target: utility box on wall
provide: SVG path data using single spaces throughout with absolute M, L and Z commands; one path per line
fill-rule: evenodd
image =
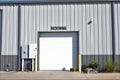
M 24 58 L 28 58 L 28 45 L 23 45 L 22 48 L 22 53 L 20 54 L 22 54 L 21 58 L 24 59 Z
M 23 45 L 22 48 L 22 54 L 21 52 L 22 56 L 22 59 L 27 58 L 35 58 L 36 55 L 37 57 L 37 44 L 31 44 L 27 45 Z
M 27 45 L 24 45 L 23 44 L 21 53 L 22 57 L 21 56 L 22 59 L 22 71 L 28 70 L 29 72 L 29 70 L 33 71 L 37 71 L 37 44 L 31 44 Z
M 29 44 L 29 58 L 35 58 L 36 55 L 37 57 L 37 44 Z

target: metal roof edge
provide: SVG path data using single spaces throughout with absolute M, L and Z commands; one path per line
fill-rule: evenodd
M 7 0 L 9 1 L 2 1 L 0 0 L 0 3 L 15 3 L 13 4 L 18 3 L 18 4 L 20 3 L 24 4 L 22 3 L 71 3 L 84 2 L 120 2 L 120 0 L 26 0 L 22 1 L 24 0 L 12 1 Z

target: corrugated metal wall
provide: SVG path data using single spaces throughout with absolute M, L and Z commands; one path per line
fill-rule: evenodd
M 120 60 L 120 3 L 115 3 L 114 9 L 115 15 L 114 13 L 115 21 L 115 26 L 114 24 L 115 28 L 115 51 L 116 57 L 115 58 L 117 63 L 119 63 L 119 66 L 120 68 L 120 62 L 119 62 Z
M 50 31 L 48 32 L 74 31 L 79 31 L 79 54 L 83 55 L 82 56 L 82 67 L 88 66 L 89 61 L 92 60 L 96 60 L 100 62 L 100 69 L 102 69 L 105 67 L 104 64 L 107 60 L 111 59 L 112 51 L 112 42 L 111 31 L 112 33 L 111 26 L 111 5 L 108 3 L 101 3 L 79 4 L 76 3 L 72 4 L 48 4 L 32 5 L 22 5 L 21 8 L 21 45 L 27 44 L 30 43 L 37 43 L 37 33 L 40 32 L 45 32 Z M 66 26 L 67 28 L 67 30 L 55 30 L 55 31 L 50 29 L 51 27 L 52 26 Z M 89 24 L 88 24 L 91 19 L 93 23 Z
M 78 9 L 80 9 L 79 18 L 80 19 L 79 22 L 80 26 L 79 24 L 80 38 L 80 44 L 79 42 L 80 48 L 80 54 L 82 54 L 82 68 L 87 67 L 85 66 L 89 66 L 88 65 L 91 60 L 94 60 L 99 61 L 100 65 L 99 69 L 101 70 L 105 69 L 105 64 L 107 60 L 111 60 L 112 58 L 112 38 L 111 34 L 112 32 L 111 28 L 112 30 L 111 23 L 111 8 L 110 4 L 106 4 L 108 3 L 104 4 L 92 4 L 80 5 L 82 6 Z M 90 24 L 87 23 L 92 19 L 93 22 Z
M 81 54 L 82 58 L 82 68 L 88 66 L 89 61 L 94 60 L 96 60 L 100 62 L 100 70 L 105 68 L 105 62 L 112 59 L 112 41 L 111 12 L 111 4 L 109 3 L 68 3 L 70 4 L 64 3 L 59 3 L 61 4 L 54 3 L 56 4 L 21 4 L 21 13 L 20 34 L 20 39 L 21 46 L 25 44 L 33 43 L 37 43 L 38 36 L 38 32 L 60 32 L 79 31 L 79 54 Z M 17 64 L 17 58 L 18 50 L 17 52 L 18 40 L 18 6 L 16 5 L 0 5 L 0 9 L 2 14 L 2 41 L 0 57 L 0 70 L 4 70 L 6 69 L 6 65 L 10 63 L 11 64 L 10 69 L 13 70 L 17 70 L 18 65 Z M 120 55 L 119 51 L 120 45 L 119 37 L 120 38 L 119 34 L 120 26 L 120 16 L 119 18 L 120 10 L 120 3 L 115 3 L 114 11 L 115 13 L 115 47 L 116 61 L 120 61 Z M 66 26 L 68 30 L 50 30 L 51 26 Z M 91 19 L 93 23 L 89 24 L 88 24 Z
M 10 64 L 10 70 L 16 70 L 17 68 L 17 46 L 18 42 L 17 44 L 18 34 L 17 36 L 18 32 L 18 6 L 8 5 L 0 5 L 0 10 L 2 10 L 2 43 L 1 47 L 2 46 L 1 50 L 0 59 L 1 64 L 0 65 L 0 70 L 4 70 L 6 69 L 6 65 L 9 64 Z
M 17 55 L 17 41 L 18 35 L 17 37 L 18 32 L 17 34 L 18 30 L 18 7 L 17 6 L 7 5 L 9 6 L 2 5 L 1 7 L 0 5 L 0 9 L 3 11 L 3 15 L 2 18 L 3 16 L 2 23 L 2 55 Z

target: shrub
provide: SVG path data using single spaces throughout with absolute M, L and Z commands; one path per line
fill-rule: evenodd
M 92 61 L 89 63 L 89 67 L 95 69 L 97 69 L 99 65 L 100 64 L 96 61 Z
M 116 71 L 120 73 L 120 69 L 116 69 L 118 70 Z
M 112 61 L 107 61 L 105 67 L 107 72 L 115 72 L 117 69 L 117 63 Z

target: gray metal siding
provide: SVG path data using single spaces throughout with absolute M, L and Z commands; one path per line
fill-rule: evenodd
M 112 56 L 112 42 L 111 18 L 111 5 L 108 3 L 89 3 L 83 4 L 77 3 L 73 3 L 69 4 L 66 3 L 62 4 L 42 4 L 38 5 L 33 4 L 25 5 L 21 5 L 21 45 L 27 44 L 30 43 L 37 43 L 37 33 L 40 32 L 58 32 L 75 31 L 79 31 L 79 54 L 80 54 L 85 57 L 82 58 L 82 64 L 86 64 L 84 65 L 87 66 L 90 60 L 96 60 L 100 62 L 100 69 L 104 68 L 104 64 L 109 58 L 110 60 L 112 59 L 111 54 Z M 67 28 L 67 30 L 50 30 L 51 26 L 66 26 Z M 89 24 L 87 23 L 91 20 L 93 20 L 91 24 Z
M 80 52 L 83 54 L 86 54 L 85 50 L 89 55 L 92 51 L 92 55 L 94 53 L 98 54 L 98 44 L 96 43 L 99 43 L 99 54 L 106 53 L 111 54 L 111 45 L 111 41 L 106 41 L 111 39 L 111 18 L 110 14 L 111 16 L 110 4 L 106 3 L 107 4 L 57 4 L 33 5 L 22 5 L 21 8 L 21 45 L 31 43 L 36 43 L 37 41 L 37 32 L 39 32 L 46 31 L 44 32 L 50 31 L 54 32 L 59 30 L 50 30 L 50 27 L 53 26 L 66 26 L 67 28 L 68 29 L 63 31 L 78 31 L 80 32 L 80 39 L 82 39 L 84 45 L 82 47 L 84 51 Z M 88 26 L 88 22 L 92 19 L 93 19 L 93 23 L 89 25 Z M 88 45 L 88 50 L 85 49 L 87 48 L 86 45 Z M 94 47 L 96 48 L 94 51 L 92 47 Z M 98 40 L 98 38 L 100 39 L 102 40 Z M 103 45 L 103 49 L 101 48 Z M 81 36 L 85 36 L 83 37 L 81 37 Z M 110 43 L 110 44 L 106 44 L 109 43 Z M 94 45 L 89 45 L 92 44 Z M 61 29 L 60 31 L 62 31 Z M 106 35 L 103 35 L 104 34 Z
M 102 68 L 103 70 L 105 66 L 105 62 L 112 59 L 111 54 L 112 56 L 112 36 L 111 31 L 112 33 L 111 26 L 111 8 L 110 4 L 87 4 L 85 5 L 81 5 L 82 7 L 80 9 L 81 18 L 79 18 L 81 22 L 79 27 L 81 27 L 80 30 L 80 45 L 79 43 L 80 47 L 80 54 L 81 54 L 85 57 L 82 57 L 82 64 L 88 66 L 89 62 L 93 60 L 99 61 L 100 65 L 100 71 Z M 88 25 L 88 23 L 92 18 L 93 20 L 93 22 L 92 23 Z
M 105 70 L 105 68 L 106 62 L 112 60 L 112 55 L 83 55 L 81 56 L 82 64 L 82 70 L 86 70 L 84 69 L 89 66 L 89 63 L 91 60 L 98 61 L 100 65 L 99 66 L 99 70 L 101 71 Z M 117 56 L 116 57 L 117 59 Z M 97 58 L 98 58 L 98 59 L 97 60 Z
M 115 14 L 115 48 L 116 46 L 115 51 L 117 53 L 114 53 L 118 55 L 119 54 L 120 56 L 120 31 L 119 33 L 120 29 L 120 15 L 119 17 L 120 11 L 120 3 L 117 4 L 116 2 L 114 9 L 115 11 L 114 10 Z
M 3 13 L 2 18 L 2 50 L 1 55 L 17 55 L 17 36 L 18 32 L 17 34 L 18 30 L 18 17 L 17 13 L 18 15 L 17 11 L 18 13 L 17 8 L 19 7 L 15 6 L 7 5 L 2 5 L 1 7 L 0 5 L 0 9 L 1 9 Z
M 114 13 L 115 11 L 114 18 L 115 16 L 114 20 L 115 18 L 115 26 L 114 24 L 115 30 L 115 53 L 116 57 L 115 58 L 116 62 L 118 62 L 119 64 L 120 58 L 120 15 L 119 17 L 120 13 L 120 3 L 115 3 L 114 6 Z M 119 66 L 120 68 L 120 63 Z
M 7 69 L 7 65 L 10 64 L 9 70 L 13 70 L 12 71 L 14 70 L 15 72 L 18 68 L 18 67 L 17 63 L 18 65 L 17 60 L 18 62 L 17 57 L 19 56 L 15 55 L 1 55 L 0 58 L 0 70 L 4 70 L 3 71 Z
M 18 39 L 17 40 L 18 36 L 18 14 L 17 16 L 18 12 L 18 8 L 15 4 L 14 6 L 12 5 L 0 5 L 0 10 L 2 10 L 2 20 L 0 23 L 2 22 L 2 31 L 1 29 L 2 33 L 1 31 L 2 35 L 1 42 L 2 42 L 1 47 L 0 62 L 0 70 L 6 70 L 6 65 L 9 64 L 10 64 L 10 70 L 17 70 L 17 65 L 18 67 L 17 63 L 18 64 L 17 60 L 18 56 L 16 55 L 18 55 L 17 51 L 17 47 L 18 41 L 17 43 Z
M 83 47 L 82 51 L 83 50 L 81 53 L 85 55 L 95 55 L 95 54 L 99 55 L 97 54 L 101 55 L 112 54 L 112 53 L 111 49 L 112 51 L 111 38 L 111 14 L 110 5 L 108 4 L 95 4 L 91 5 L 91 4 L 89 5 L 82 5 L 82 8 L 84 8 L 80 11 L 82 15 L 82 29 L 80 30 L 82 34 L 82 38 L 81 38 L 83 42 L 82 42 L 83 44 L 82 49 Z M 88 23 L 92 18 L 93 20 L 93 22 L 89 25 Z M 80 25 L 79 27 L 81 27 Z M 81 34 L 80 35 L 81 37 Z
M 105 62 L 112 59 L 112 40 L 111 15 L 111 5 L 108 3 L 68 3 L 58 3 L 54 4 L 22 4 L 21 7 L 21 11 L 20 36 L 20 40 L 21 46 L 26 44 L 33 43 L 37 43 L 38 33 L 39 32 L 62 32 L 79 31 L 79 54 L 81 54 L 82 58 L 82 64 L 83 68 L 87 66 L 90 60 L 96 60 L 100 62 L 100 67 L 98 68 L 102 69 L 105 68 Z M 1 64 L 0 69 L 4 70 L 6 65 L 9 63 L 12 65 L 10 70 L 14 70 L 17 69 L 17 57 L 18 35 L 18 6 L 14 5 L 15 6 L 9 5 L 1 5 L 0 8 L 1 9 L 3 13 L 2 18 L 2 43 L 0 59 L 1 59 Z M 120 12 L 119 10 L 120 4 L 116 2 L 115 7 L 115 48 L 116 53 L 114 54 L 119 55 L 119 47 L 120 49 L 119 44 L 120 41 L 119 36 L 120 38 L 119 29 L 120 31 L 119 24 L 120 18 L 119 16 Z M 51 26 L 66 26 L 68 30 L 50 30 Z M 120 57 L 116 56 L 116 60 L 117 62 L 120 58 Z M 87 23 L 91 20 L 93 20 L 92 21 L 91 25 Z

